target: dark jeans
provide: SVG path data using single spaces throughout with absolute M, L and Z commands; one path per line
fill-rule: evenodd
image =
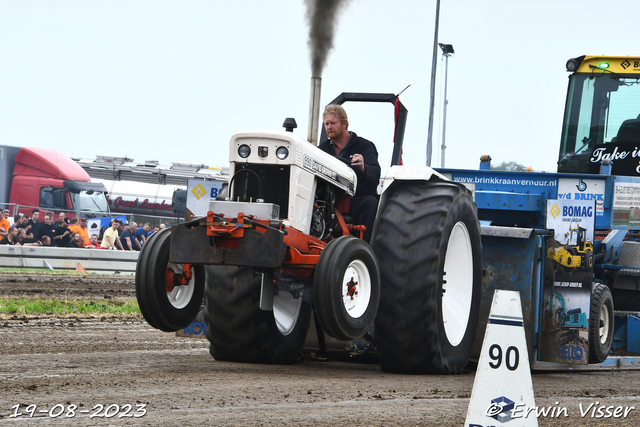
M 349 211 L 347 215 L 353 219 L 353 223 L 357 225 L 364 225 L 366 229 L 363 234 L 363 239 L 369 244 L 371 237 L 378 205 L 378 198 L 370 195 L 365 195 L 351 198 L 349 206 Z

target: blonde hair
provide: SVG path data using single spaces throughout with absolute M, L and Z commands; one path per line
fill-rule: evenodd
M 325 109 L 323 113 L 323 119 L 326 115 L 331 114 L 336 115 L 341 122 L 345 122 L 347 126 L 347 130 L 349 125 L 347 113 L 344 108 L 340 105 L 334 104 L 329 104 Z

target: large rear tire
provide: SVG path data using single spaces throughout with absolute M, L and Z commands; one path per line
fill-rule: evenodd
M 201 307 L 203 299 L 205 278 L 204 267 L 197 265 L 192 265 L 192 276 L 187 285 L 175 286 L 171 291 L 167 291 L 166 278 L 169 270 L 178 273 L 182 273 L 183 265 L 169 262 L 171 229 L 164 229 L 153 234 L 147 241 L 143 247 L 138 260 L 135 279 L 136 295 L 141 312 L 146 321 L 154 328 L 167 332 L 173 332 L 186 327 L 195 319 Z
M 606 285 L 599 283 L 593 283 L 591 297 L 591 306 L 589 320 L 589 363 L 600 363 L 606 360 L 609 354 L 613 339 L 614 315 L 614 309 L 612 295 L 610 290 Z
M 343 236 L 330 242 L 323 251 L 320 257 L 316 268 L 314 280 L 314 304 L 320 325 L 328 335 L 339 340 L 349 341 L 364 335 L 368 330 L 372 329 L 379 303 L 380 293 L 380 274 L 375 254 L 367 242 L 352 236 Z
M 375 323 L 375 336 L 381 368 L 388 372 L 415 374 L 461 373 L 469 360 L 477 326 L 481 292 L 481 248 L 480 229 L 475 205 L 467 190 L 462 186 L 451 182 L 398 182 L 383 193 L 373 231 L 372 247 L 377 256 L 382 280 L 380 304 Z
M 207 284 L 205 292 L 205 307 L 206 333 L 210 343 L 210 353 L 216 360 L 251 363 L 268 363 L 289 364 L 299 360 L 309 326 L 311 314 L 311 304 L 302 297 L 294 297 L 292 293 L 282 290 L 276 290 L 273 303 L 273 311 L 260 310 L 261 275 L 246 267 L 213 266 L 207 268 Z

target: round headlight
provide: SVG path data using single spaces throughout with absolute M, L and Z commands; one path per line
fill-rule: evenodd
M 277 158 L 281 160 L 283 160 L 287 158 L 289 154 L 289 150 L 285 147 L 284 146 L 277 148 L 276 153 Z
M 247 158 L 251 154 L 251 150 L 249 146 L 245 144 L 242 144 L 238 149 L 238 153 L 241 158 Z
M 578 66 L 579 65 L 577 60 L 575 59 L 571 59 L 567 61 L 566 66 L 567 71 L 571 72 L 575 72 L 577 70 Z

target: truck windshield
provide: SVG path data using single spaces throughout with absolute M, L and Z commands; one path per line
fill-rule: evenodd
M 82 212 L 96 212 L 105 213 L 109 212 L 107 200 L 105 195 L 103 192 L 95 191 L 83 191 L 76 192 L 70 192 L 74 210 Z
M 640 76 L 625 76 L 608 72 L 596 74 L 574 74 L 570 78 L 558 165 L 558 172 L 599 173 L 601 162 L 607 159 L 613 161 L 613 174 L 640 176 Z

